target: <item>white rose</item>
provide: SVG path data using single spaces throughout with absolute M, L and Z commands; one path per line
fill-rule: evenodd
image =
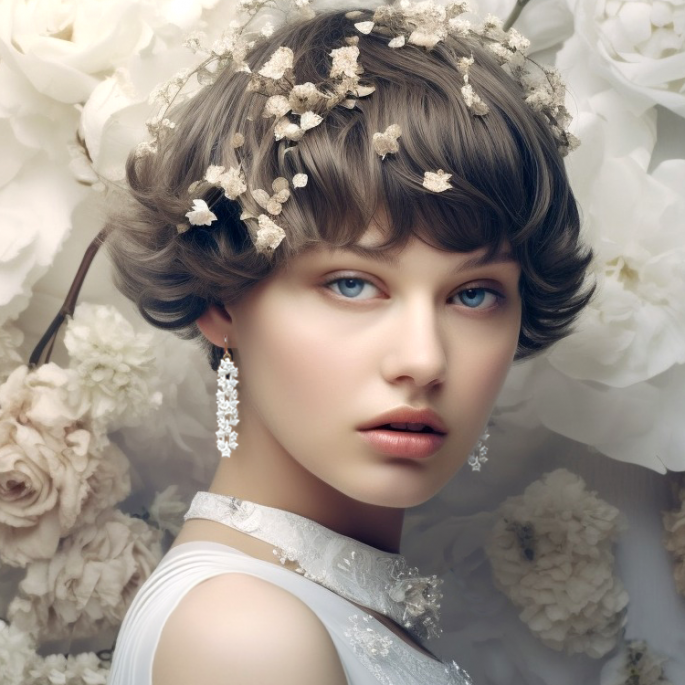
M 24 169 L 21 176 L 0 189 L 0 304 L 0 323 L 17 317 L 28 304 L 34 283 L 45 274 L 70 231 L 72 211 L 87 191 L 76 183 L 67 170 L 46 160 L 44 156 L 38 154 Z
M 658 103 L 685 117 L 685 92 L 682 81 L 685 70 L 685 6 L 678 0 L 657 0 L 650 2 L 643 0 L 568 0 L 576 18 L 576 29 L 593 55 L 595 64 L 616 86 L 642 102 L 644 107 Z
M 139 588 L 149 576 L 162 558 L 161 532 L 139 519 L 128 516 L 117 510 L 108 510 L 101 513 L 93 524 L 81 528 L 63 541 L 58 552 L 51 559 L 30 564 L 25 579 L 20 583 L 19 594 L 9 606 L 9 616 L 16 626 L 41 639 L 75 638 L 93 636 L 103 629 L 119 625 Z

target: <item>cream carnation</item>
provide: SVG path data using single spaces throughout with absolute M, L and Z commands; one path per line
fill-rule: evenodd
M 151 411 L 160 407 L 162 396 L 157 387 L 158 372 L 154 350 L 154 336 L 149 333 L 137 333 L 126 319 L 111 305 L 95 305 L 84 303 L 79 305 L 67 327 L 64 341 L 70 355 L 70 364 L 78 376 L 78 382 L 90 406 L 90 413 L 93 420 L 110 428 L 138 423 Z
M 52 654 L 43 658 L 39 657 L 35 665 L 29 671 L 31 678 L 30 685 L 42 685 L 46 683 L 64 685 L 106 685 L 109 668 L 109 664 L 100 660 L 96 654 L 91 652 L 74 655 Z
M 1 681 L 3 685 L 26 685 L 30 669 L 40 661 L 35 652 L 33 641 L 30 636 L 13 625 L 9 625 L 0 619 L 0 667 Z
M 162 558 L 161 532 L 139 519 L 128 516 L 117 510 L 107 510 L 99 515 L 94 524 L 83 527 L 64 540 L 56 554 L 49 560 L 36 562 L 29 566 L 26 576 L 19 586 L 19 594 L 9 606 L 9 615 L 14 624 L 39 639 L 80 638 L 94 635 L 102 629 L 119 626 L 135 594 Z
M 554 649 L 571 653 L 584 653 L 595 658 L 601 657 L 614 648 L 625 619 L 628 596 L 620 580 L 613 573 L 614 560 L 612 545 L 619 531 L 619 511 L 587 490 L 583 479 L 564 469 L 558 469 L 531 484 L 521 496 L 508 498 L 500 508 L 486 551 L 491 563 L 495 584 L 521 612 L 520 617 L 544 644 Z

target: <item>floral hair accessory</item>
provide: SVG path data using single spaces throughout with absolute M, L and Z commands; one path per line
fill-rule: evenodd
M 392 124 L 386 128 L 384 132 L 377 132 L 373 134 L 373 147 L 377 154 L 381 156 L 381 159 L 385 159 L 387 154 L 398 152 L 399 148 L 398 139 L 401 135 L 401 129 L 399 125 L 396 124 Z
M 210 46 L 202 33 L 193 33 L 184 43 L 191 50 L 207 57 L 193 70 L 184 70 L 154 90 L 150 99 L 161 104 L 161 111 L 147 123 L 153 140 L 142 143 L 136 149 L 136 156 L 154 154 L 163 138 L 174 131 L 175 123 L 166 115 L 170 106 L 192 96 L 184 91 L 191 78 L 196 78 L 199 87 L 212 84 L 226 68 L 250 74 L 247 91 L 265 97 L 261 117 L 273 120 L 273 141 L 285 141 L 287 150 L 297 145 L 307 132 L 320 126 L 329 112 L 338 106 L 354 109 L 358 99 L 373 94 L 375 85 L 360 82 L 365 69 L 359 62 L 359 35 L 345 36 L 343 45 L 330 51 L 331 62 L 328 78 L 320 83 L 296 83 L 294 77 L 295 55 L 291 48 L 279 45 L 256 73 L 251 70 L 245 59 L 257 42 L 272 35 L 274 27 L 270 22 L 257 31 L 249 29 L 250 23 L 264 7 L 282 8 L 285 21 L 307 20 L 316 15 L 309 0 L 239 0 L 239 9 L 242 19 L 231 22 L 228 30 Z M 378 35 L 387 38 L 390 50 L 418 46 L 430 51 L 450 36 L 476 38 L 523 89 L 525 103 L 546 119 L 562 157 L 577 146 L 578 141 L 568 130 L 571 118 L 564 104 L 565 88 L 556 68 L 533 66 L 526 56 L 530 42 L 514 29 L 504 30 L 502 21 L 491 14 L 480 20 L 465 2 L 451 2 L 442 6 L 431 1 L 394 0 L 375 9 L 369 20 L 370 10 L 346 12 L 346 17 L 360 36 Z M 290 189 L 306 186 L 307 174 L 297 173 L 289 180 L 282 177 L 273 182 L 272 192 L 250 188 L 241 162 L 237 167 L 209 166 L 202 180 L 192 183 L 188 190 L 190 209 L 185 215 L 189 223 L 177 225 L 178 233 L 184 233 L 193 226 L 210 226 L 217 218 L 210 205 L 222 197 L 215 194 L 204 195 L 211 188 L 221 188 L 225 197 L 241 204 L 242 217 L 258 252 L 271 253 L 285 237 L 285 231 L 274 221 L 290 196 Z M 459 58 L 457 69 L 462 79 L 461 93 L 466 107 L 477 117 L 488 116 L 489 106 L 479 93 L 472 71 L 475 61 L 472 55 Z M 373 134 L 372 147 L 382 159 L 399 151 L 400 126 L 392 123 L 386 130 Z M 442 192 L 450 188 L 450 173 L 425 171 L 422 185 L 429 191 Z M 245 143 L 243 132 L 234 132 L 229 141 L 235 151 Z
M 436 172 L 425 172 L 422 186 L 433 192 L 442 192 L 451 188 L 452 187 L 449 181 L 452 175 L 447 173 L 441 169 Z

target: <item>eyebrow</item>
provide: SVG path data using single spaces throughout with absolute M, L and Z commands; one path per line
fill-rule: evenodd
M 392 267 L 396 267 L 398 263 L 398 253 L 384 249 L 356 244 L 338 248 L 338 249 L 350 252 L 358 256 L 388 265 Z M 492 254 L 486 253 L 477 257 L 472 257 L 463 262 L 456 271 L 466 270 L 492 264 L 508 263 L 517 261 L 511 251 L 501 250 Z

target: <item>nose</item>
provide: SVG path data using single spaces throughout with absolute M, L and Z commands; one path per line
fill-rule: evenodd
M 382 365 L 382 376 L 390 383 L 409 381 L 419 387 L 428 387 L 444 382 L 447 368 L 446 341 L 433 305 L 421 300 L 405 304 L 397 313 L 388 334 L 388 343 Z

